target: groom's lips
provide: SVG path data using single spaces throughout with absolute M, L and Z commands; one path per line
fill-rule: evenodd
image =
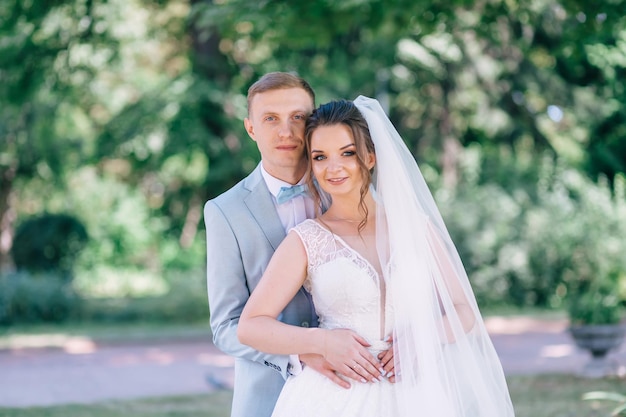
M 275 148 L 279 150 L 291 151 L 296 150 L 298 147 L 298 145 L 280 145 Z

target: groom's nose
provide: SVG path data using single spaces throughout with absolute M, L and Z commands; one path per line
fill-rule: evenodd
M 291 137 L 293 134 L 293 130 L 294 128 L 289 120 L 284 120 L 279 123 L 278 128 L 278 133 L 279 137 Z

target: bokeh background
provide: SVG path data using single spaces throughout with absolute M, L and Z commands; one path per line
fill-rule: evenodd
M 418 161 L 461 254 L 481 308 L 566 310 L 572 294 L 601 294 L 589 302 L 622 306 L 626 295 L 626 4 L 623 0 L 314 0 L 0 0 L 0 322 L 3 326 L 44 321 L 195 321 L 208 319 L 205 286 L 203 204 L 235 183 L 255 167 L 260 155 L 243 129 L 247 87 L 268 71 L 293 71 L 308 80 L 317 92 L 317 103 L 364 94 L 380 99 Z

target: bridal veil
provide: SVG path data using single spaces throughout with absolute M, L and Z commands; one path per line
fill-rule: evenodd
M 463 265 L 426 183 L 411 153 L 377 101 L 360 95 L 354 103 L 367 121 L 376 151 L 376 164 L 373 177 L 374 197 L 377 204 L 376 215 L 377 245 L 386 285 L 386 300 L 394 325 L 394 357 L 397 375 L 398 404 L 402 416 L 473 417 L 502 417 L 515 416 L 501 365 L 483 322 Z

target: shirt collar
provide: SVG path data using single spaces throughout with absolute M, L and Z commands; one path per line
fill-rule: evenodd
M 261 161 L 261 173 L 268 188 L 271 194 L 276 197 L 280 191 L 281 187 L 290 187 L 293 185 L 289 183 L 274 177 L 265 170 Z M 296 185 L 304 184 L 306 181 L 306 173 L 300 180 Z

